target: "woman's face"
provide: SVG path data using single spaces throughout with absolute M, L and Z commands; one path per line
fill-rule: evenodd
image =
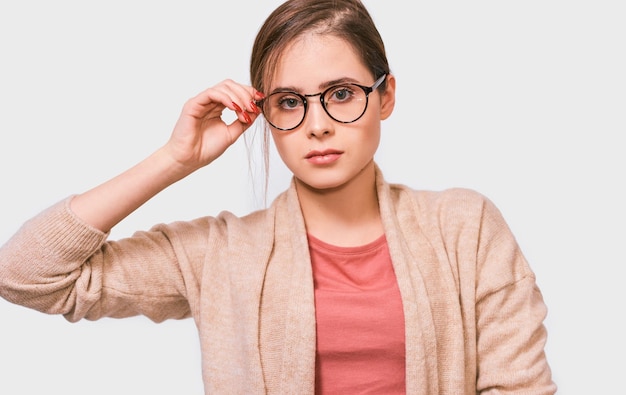
M 304 121 L 296 128 L 287 132 L 272 128 L 272 135 L 278 151 L 286 166 L 293 172 L 297 182 L 315 190 L 323 190 L 339 188 L 353 180 L 365 169 L 373 166 L 373 158 L 379 144 L 381 120 L 385 119 L 392 113 L 395 97 L 395 82 L 392 76 L 388 76 L 386 93 L 382 94 L 377 90 L 370 93 L 366 111 L 361 118 L 352 123 L 341 123 L 334 120 L 324 111 L 318 96 L 307 98 L 308 104 Z M 338 38 L 311 33 L 294 42 L 282 55 L 274 76 L 271 89 L 267 94 L 278 91 L 288 90 L 307 95 L 319 93 L 338 83 L 353 83 L 371 87 L 375 82 L 374 77 L 347 42 Z M 337 98 L 345 97 L 343 92 L 338 92 Z M 287 102 L 287 108 L 291 108 L 291 102 Z

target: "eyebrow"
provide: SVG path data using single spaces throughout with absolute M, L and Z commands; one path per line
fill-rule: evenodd
M 326 81 L 319 85 L 320 92 L 321 92 L 330 87 L 335 85 L 342 84 L 350 83 L 359 84 L 357 80 L 347 77 L 343 77 L 337 79 Z M 274 89 L 271 93 L 282 92 L 296 92 L 301 94 L 302 90 L 295 86 L 284 86 L 282 87 L 278 87 Z M 310 92 L 305 94 L 311 94 Z

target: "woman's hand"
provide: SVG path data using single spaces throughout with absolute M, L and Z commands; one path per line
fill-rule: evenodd
M 171 156 L 173 160 L 191 172 L 208 164 L 217 158 L 248 129 L 260 113 L 254 101 L 264 98 L 263 94 L 251 87 L 237 83 L 231 80 L 226 80 L 216 85 L 207 89 L 186 102 L 169 140 L 164 148 Z M 228 109 L 236 113 L 237 117 L 232 123 L 228 124 L 222 119 L 224 109 Z
M 73 198 L 71 202 L 71 208 L 77 216 L 93 226 L 105 232 L 136 209 L 165 188 L 211 162 L 222 154 L 254 121 L 260 112 L 253 101 L 262 99 L 263 95 L 251 87 L 226 80 L 192 98 L 185 104 L 171 136 L 167 143 L 147 158 L 115 177 Z M 222 119 L 222 113 L 227 108 L 236 112 L 237 118 L 228 125 Z

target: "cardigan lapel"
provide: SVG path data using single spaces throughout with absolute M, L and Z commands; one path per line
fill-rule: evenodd
M 403 226 L 416 234 L 419 228 L 410 208 L 407 208 L 409 196 L 401 194 L 392 194 L 390 185 L 385 182 L 378 166 L 376 172 L 376 181 L 381 217 L 384 227 L 393 266 L 397 279 L 402 299 L 405 318 L 406 364 L 406 384 L 407 394 L 434 394 L 438 393 L 437 345 L 432 314 L 423 274 L 420 270 L 421 263 L 418 257 L 411 253 L 406 238 L 416 236 L 403 231 Z M 402 218 L 410 224 L 403 223 L 402 227 L 399 220 L 399 210 L 409 217 Z
M 313 279 L 305 227 L 293 181 L 290 188 L 276 200 L 275 223 L 275 239 L 274 250 L 267 269 L 261 304 L 261 351 L 267 391 L 271 394 L 310 394 L 314 393 L 315 374 L 316 334 Z

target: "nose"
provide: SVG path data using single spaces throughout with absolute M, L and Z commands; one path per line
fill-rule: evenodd
M 305 129 L 309 137 L 319 137 L 332 134 L 334 131 L 334 122 L 326 112 L 320 100 L 316 100 L 315 98 L 311 98 L 308 102 L 308 107 L 304 122 Z

